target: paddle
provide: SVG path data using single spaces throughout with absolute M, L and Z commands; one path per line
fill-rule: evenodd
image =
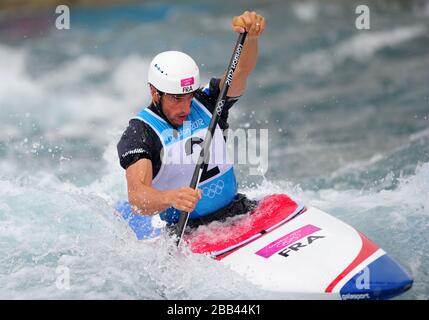
M 215 131 L 219 118 L 222 113 L 227 93 L 230 86 L 231 86 L 233 75 L 238 64 L 247 32 L 244 32 L 239 34 L 234 51 L 228 66 L 224 83 L 222 87 L 216 103 L 216 107 L 213 112 L 211 120 L 208 128 L 194 173 L 189 187 L 195 189 L 199 183 L 205 164 L 209 162 L 208 156 L 209 152 L 208 151 L 210 147 L 213 135 Z M 178 238 L 177 242 L 177 246 L 180 246 L 189 216 L 189 213 L 181 211 L 179 220 L 176 226 L 175 232 Z

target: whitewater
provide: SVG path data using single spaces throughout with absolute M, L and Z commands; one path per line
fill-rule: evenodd
M 114 210 L 116 202 L 127 198 L 124 170 L 119 165 L 116 145 L 129 119 L 150 102 L 146 81 L 147 65 L 155 53 L 170 49 L 189 52 L 200 65 L 204 83 L 224 72 L 236 37 L 229 29 L 229 18 L 241 12 L 245 2 L 239 1 L 228 6 L 189 2 L 178 6 L 168 2 L 72 9 L 72 27 L 68 32 L 55 30 L 49 11 L 32 16 L 33 28 L 18 30 L 15 26 L 25 18 L 0 15 L 0 249 L 0 299 L 277 299 L 274 294 L 262 290 L 209 257 L 189 253 L 183 255 L 175 254 L 175 243 L 166 237 L 156 242 L 140 242 Z M 258 66 L 249 80 L 246 92 L 230 113 L 230 127 L 268 129 L 269 170 L 263 175 L 250 175 L 248 166 L 240 164 L 236 168 L 240 191 L 252 197 L 275 193 L 284 193 L 329 213 L 364 233 L 404 267 L 414 279 L 413 288 L 397 299 L 429 299 L 429 72 L 429 3 L 417 1 L 403 7 L 373 7 L 371 31 L 360 32 L 354 28 L 354 3 L 305 1 L 259 3 L 246 1 L 246 6 L 261 12 L 267 17 L 267 29 L 261 41 Z M 58 279 L 65 267 L 69 272 L 70 288 L 58 287 Z

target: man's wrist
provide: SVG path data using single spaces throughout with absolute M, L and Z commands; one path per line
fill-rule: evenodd
M 162 206 L 166 208 L 172 207 L 173 206 L 171 197 L 171 193 L 170 190 L 163 190 L 160 195 L 161 199 Z
M 259 35 L 248 35 L 246 38 L 246 42 L 251 41 L 258 41 Z

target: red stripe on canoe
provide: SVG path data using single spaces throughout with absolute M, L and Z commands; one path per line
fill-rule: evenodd
M 344 269 L 344 271 L 339 274 L 324 291 L 328 293 L 331 293 L 335 286 L 346 276 L 356 267 L 366 259 L 369 257 L 380 248 L 370 240 L 364 235 L 362 233 L 358 232 L 362 240 L 362 245 L 361 249 L 359 253 L 356 257 L 349 265 L 349 266 Z
M 239 218 L 234 217 L 231 223 L 226 222 L 222 223 L 218 222 L 214 222 L 206 226 L 201 226 L 191 234 L 186 236 L 185 240 L 188 244 L 194 253 L 207 253 L 219 251 L 238 244 L 254 235 L 275 225 L 285 219 L 297 209 L 298 205 L 297 203 L 284 194 L 276 194 L 265 197 L 261 200 L 257 208 L 250 214 L 242 215 L 243 217 Z

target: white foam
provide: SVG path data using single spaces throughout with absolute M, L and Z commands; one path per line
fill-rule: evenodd
M 6 101 L 16 96 L 19 96 L 24 93 L 33 97 L 40 97 L 40 86 L 31 79 L 27 72 L 26 67 L 28 57 L 26 49 L 20 48 L 16 48 L 10 47 L 0 44 L 0 73 L 1 77 L 0 96 L 0 104 L 4 107 Z
M 424 129 L 415 133 L 410 135 L 410 141 L 414 141 L 429 137 L 429 127 L 428 129 Z
M 109 135 L 112 137 L 111 142 L 106 149 L 103 155 L 103 164 L 106 168 L 105 173 L 101 178 L 95 181 L 83 189 L 89 192 L 95 193 L 104 199 L 112 205 L 118 201 L 127 199 L 127 191 L 125 175 L 125 171 L 121 166 L 120 168 L 116 147 L 116 142 L 119 136 L 117 133 L 116 135 Z
M 365 60 L 371 57 L 378 51 L 387 47 L 394 47 L 400 44 L 415 38 L 425 35 L 427 31 L 426 27 L 423 25 L 414 25 L 416 26 L 403 27 L 399 27 L 392 30 L 366 33 L 361 33 L 344 42 L 337 46 L 336 53 L 340 59 L 351 57 L 357 60 Z
M 367 61 L 382 49 L 389 47 L 394 47 L 402 44 L 407 41 L 423 36 L 428 32 L 424 25 L 413 25 L 415 26 L 400 27 L 387 31 L 381 31 L 361 32 L 354 36 L 335 45 L 334 47 L 326 49 L 319 49 L 301 56 L 296 63 L 293 64 L 293 71 L 302 72 L 314 73 L 322 75 L 329 73 L 338 65 L 342 63 L 348 59 L 352 59 L 356 61 Z
M 240 192 L 244 192 L 251 198 L 255 198 L 270 194 L 281 193 L 285 193 L 302 202 L 307 205 L 315 206 L 327 212 L 335 211 L 333 212 L 344 211 L 357 213 L 364 211 L 375 210 L 380 207 L 387 208 L 390 216 L 397 221 L 404 221 L 412 216 L 421 215 L 429 217 L 429 197 L 425 196 L 429 194 L 429 163 L 418 164 L 414 175 L 399 178 L 398 186 L 394 189 L 388 189 L 377 191 L 348 189 L 350 190 L 324 189 L 316 191 L 310 190 L 305 190 L 289 181 L 265 181 L 257 187 L 241 189 Z M 372 159 L 369 161 L 376 161 L 376 159 Z M 390 179 L 388 175 L 385 179 Z
M 175 255 L 175 244 L 166 238 L 154 243 L 144 243 L 137 241 L 128 227 L 113 214 L 112 203 L 120 188 L 124 187 L 123 171 L 119 168 L 105 174 L 100 180 L 85 188 L 79 188 L 73 185 L 64 183 L 46 173 L 39 173 L 26 179 L 0 180 L 0 197 L 3 203 L 0 207 L 1 253 L 4 258 L 0 264 L 0 271 L 8 276 L 0 279 L 0 298 L 71 298 L 96 299 L 100 298 L 127 299 L 143 298 L 148 299 L 198 299 L 271 298 L 271 294 L 260 290 L 232 272 L 226 267 L 206 257 L 192 254 Z M 290 182 L 265 182 L 259 187 L 240 190 L 253 198 L 275 193 L 286 193 L 299 200 L 334 214 L 346 210 L 358 214 L 363 211 L 390 208 L 384 220 L 394 224 L 395 229 L 402 232 L 409 232 L 404 226 L 409 222 L 410 216 L 428 215 L 429 199 L 423 196 L 429 193 L 429 162 L 418 166 L 414 175 L 402 179 L 395 190 L 370 191 L 325 189 L 317 192 L 302 189 Z M 57 289 L 54 284 L 57 278 L 56 269 L 59 264 L 71 269 L 71 289 L 67 291 Z M 115 158 L 114 145 L 110 144 L 104 155 L 106 168 L 114 169 Z M 413 262 L 417 274 L 421 273 L 421 259 Z
M 1 199 L 7 202 L 10 209 L 5 218 L 0 215 L 0 251 L 3 258 L 0 263 L 0 272 L 5 276 L 0 278 L 0 297 L 8 299 L 49 299 L 60 298 L 83 299 L 229 299 L 237 298 L 252 299 L 260 295 L 260 290 L 221 264 L 203 255 L 195 255 L 185 251 L 183 256 L 177 253 L 177 248 L 173 240 L 160 238 L 157 243 L 144 243 L 136 240 L 125 224 L 115 220 L 112 209 L 103 200 L 84 190 L 74 190 L 55 192 L 46 187 L 17 186 L 9 185 L 8 188 L 24 191 L 11 193 Z M 66 267 L 70 272 L 70 290 L 63 290 L 56 287 L 56 282 L 59 276 L 55 269 L 59 266 Z
M 109 64 L 105 59 L 85 54 L 84 54 L 71 61 L 66 62 L 47 73 L 42 75 L 38 80 L 39 84 L 44 87 L 45 87 L 47 92 L 57 87 L 63 88 L 72 85 L 78 85 L 88 77 L 103 73 L 108 70 Z
M 149 90 L 147 84 L 147 71 L 148 59 L 135 54 L 125 56 L 120 60 L 103 58 L 86 54 L 58 65 L 55 69 L 51 69 L 36 77 L 29 74 L 26 66 L 29 62 L 27 49 L 23 48 L 16 49 L 0 44 L 0 71 L 2 78 L 2 85 L 0 89 L 0 103 L 2 107 L 2 114 L 12 114 L 17 115 L 12 122 L 5 118 L 0 122 L 5 122 L 6 133 L 14 139 L 23 139 L 26 132 L 20 128 L 20 120 L 25 114 L 29 115 L 27 121 L 38 123 L 46 139 L 53 140 L 85 138 L 90 137 L 97 142 L 103 144 L 107 142 L 105 132 L 100 128 L 125 128 L 127 121 L 139 108 L 143 108 L 150 100 Z M 91 77 L 100 77 L 104 78 L 102 82 L 92 81 Z

